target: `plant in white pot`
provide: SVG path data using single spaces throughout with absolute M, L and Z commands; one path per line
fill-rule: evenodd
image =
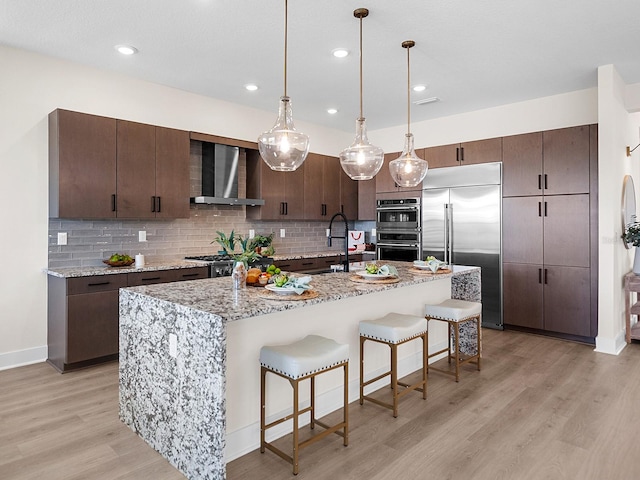
M 630 244 L 636 247 L 635 252 L 633 270 L 634 273 L 640 275 L 640 252 L 638 248 L 640 245 L 640 222 L 634 222 L 627 225 L 623 237 L 624 241 L 628 244 Z

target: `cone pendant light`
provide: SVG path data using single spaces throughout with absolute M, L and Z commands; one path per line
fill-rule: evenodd
M 303 163 L 307 156 L 309 149 L 309 137 L 303 133 L 296 131 L 293 121 L 290 99 L 287 95 L 287 60 L 288 4 L 287 0 L 285 0 L 285 27 L 284 70 L 284 94 L 280 99 L 279 112 L 275 125 L 269 130 L 263 133 L 258 139 L 259 152 L 264 161 L 272 170 L 281 171 L 294 171 Z
M 390 173 L 396 184 L 402 187 L 416 187 L 422 182 L 426 175 L 428 170 L 428 163 L 416 155 L 414 148 L 414 138 L 410 131 L 410 59 L 409 54 L 410 50 L 416 43 L 411 40 L 407 40 L 402 43 L 402 47 L 407 49 L 407 121 L 408 127 L 403 150 L 400 156 L 389 164 Z
M 362 19 L 370 14 L 367 8 L 359 8 L 354 11 L 354 16 L 360 20 L 360 113 L 359 117 L 356 121 L 356 136 L 352 145 L 345 149 L 340 154 L 340 160 L 342 168 L 349 177 L 355 180 L 370 180 L 375 176 L 383 165 L 384 157 L 384 153 L 382 149 L 369 143 L 367 136 L 365 119 L 363 115 L 363 105 L 362 80 L 363 76 L 362 61 Z

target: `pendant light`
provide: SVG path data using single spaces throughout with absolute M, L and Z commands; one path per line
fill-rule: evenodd
M 416 43 L 411 40 L 407 40 L 402 43 L 402 47 L 407 49 L 407 121 L 408 127 L 403 150 L 400 156 L 396 159 L 390 162 L 389 166 L 390 172 L 396 184 L 402 187 L 416 187 L 422 182 L 426 175 L 428 170 L 428 162 L 418 157 L 415 152 L 414 147 L 414 138 L 410 131 L 410 68 L 409 51 Z
M 367 136 L 365 120 L 363 113 L 363 97 L 362 80 L 363 76 L 362 59 L 362 19 L 369 15 L 369 10 L 365 8 L 358 8 L 353 13 L 355 17 L 360 19 L 360 115 L 356 122 L 356 136 L 352 145 L 345 149 L 340 154 L 340 163 L 345 173 L 353 180 L 370 180 L 376 175 L 382 166 L 384 159 L 384 153 L 382 149 L 369 143 Z
M 284 75 L 284 94 L 280 99 L 278 118 L 274 126 L 269 130 L 263 133 L 258 139 L 259 152 L 264 161 L 272 170 L 281 171 L 294 171 L 303 163 L 307 156 L 309 149 L 309 137 L 303 133 L 296 131 L 293 122 L 290 98 L 287 95 L 287 56 L 288 2 L 285 0 Z

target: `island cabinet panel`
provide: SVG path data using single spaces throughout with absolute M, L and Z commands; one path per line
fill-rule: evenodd
M 262 159 L 257 150 L 246 149 L 247 175 L 247 198 L 260 198 L 265 200 L 265 205 L 247 208 L 246 215 L 248 219 L 263 220 L 299 220 L 304 218 L 304 179 L 305 163 L 294 172 L 280 172 L 271 170 Z
M 310 153 L 305 161 L 303 165 L 304 171 L 304 220 L 324 220 L 329 218 L 335 213 L 339 212 L 341 204 L 340 191 L 340 173 L 341 169 L 338 158 Z
M 438 146 L 430 147 L 423 149 L 422 157 L 429 163 L 429 168 L 435 168 L 455 166 L 483 163 L 498 162 L 502 161 L 502 137 L 482 140 Z
M 50 213 L 51 218 L 189 218 L 189 132 L 169 129 L 144 124 L 57 109 L 49 115 Z
M 49 114 L 49 215 L 53 218 L 84 218 L 89 219 L 114 218 L 116 214 L 114 203 L 116 191 L 116 119 L 58 109 Z
M 119 348 L 119 289 L 125 287 L 208 278 L 208 266 L 200 266 L 191 268 L 136 272 L 68 278 L 48 276 L 48 362 L 61 372 L 72 370 L 103 362 L 117 359 Z

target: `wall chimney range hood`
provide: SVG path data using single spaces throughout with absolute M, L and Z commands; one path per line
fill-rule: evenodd
M 201 196 L 192 197 L 190 202 L 199 204 L 240 205 L 255 206 L 264 205 L 264 199 L 256 199 L 238 198 L 238 181 L 239 147 L 202 142 L 202 183 Z

